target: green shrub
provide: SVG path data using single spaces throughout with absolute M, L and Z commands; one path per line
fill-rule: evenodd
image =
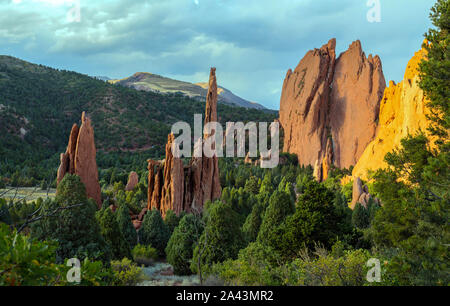
M 222 263 L 214 265 L 211 273 L 223 281 L 224 281 L 225 285 L 238 286 L 268 286 L 266 285 L 276 286 L 282 284 L 282 280 L 277 269 L 277 261 L 278 257 L 276 251 L 270 247 L 257 243 L 250 243 L 248 247 L 240 251 L 239 254 L 238 259 L 234 260 L 229 259 Z
M 42 242 L 10 230 L 6 224 L 0 224 L 0 286 L 36 286 L 53 285 L 57 284 L 57 279 L 61 272 L 61 267 L 56 264 L 56 256 L 57 242 Z
M 111 268 L 113 272 L 113 284 L 117 286 L 134 286 L 145 279 L 141 268 L 135 264 L 129 259 L 125 258 L 120 261 L 111 261 Z
M 138 244 L 133 248 L 132 253 L 133 258 L 136 263 L 140 264 L 149 265 L 158 259 L 158 255 L 159 255 L 157 250 L 149 245 L 147 246 Z

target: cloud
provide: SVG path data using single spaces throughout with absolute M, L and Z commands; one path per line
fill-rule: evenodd
M 287 69 L 294 68 L 308 50 L 323 45 L 332 37 L 337 37 L 339 52 L 344 51 L 353 40 L 360 39 L 367 54 L 372 53 L 381 55 L 387 79 L 401 79 L 408 60 L 420 46 L 422 35 L 429 26 L 428 14 L 431 4 L 424 1 L 391 0 L 381 0 L 381 23 L 369 23 L 365 17 L 369 8 L 364 0 L 245 0 L 163 0 L 136 1 L 132 0 L 23 0 L 19 3 L 5 0 L 0 0 L 0 52 L 54 67 L 74 70 L 93 75 L 107 75 L 114 78 L 128 76 L 137 71 L 147 71 L 192 82 L 205 81 L 210 66 L 217 67 L 218 81 L 225 87 L 247 99 L 259 102 L 271 108 L 278 108 L 282 83 Z M 68 22 L 67 15 L 76 2 L 80 1 L 81 22 Z

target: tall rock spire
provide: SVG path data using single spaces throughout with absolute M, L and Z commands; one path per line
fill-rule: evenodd
M 80 129 L 75 123 L 72 128 L 66 153 L 61 154 L 61 162 L 58 170 L 57 183 L 59 184 L 67 172 L 68 173 L 78 175 L 85 186 L 88 198 L 92 198 L 97 204 L 100 209 L 101 205 L 101 191 L 98 179 L 98 170 L 96 160 L 96 152 L 94 136 L 94 131 L 90 120 L 86 115 L 84 111 L 82 114 Z
M 168 210 L 173 210 L 178 216 L 182 211 L 191 212 L 201 212 L 204 204 L 208 200 L 213 201 L 221 197 L 221 190 L 219 174 L 218 160 L 216 156 L 212 157 L 192 157 L 189 166 L 184 166 L 182 160 L 174 156 L 172 145 L 175 139 L 174 134 L 169 134 L 166 146 L 166 156 L 164 162 L 162 171 L 162 164 L 148 159 L 148 167 L 149 171 L 148 182 L 148 202 L 147 209 L 158 209 L 164 217 Z M 217 103 L 218 99 L 217 88 L 217 83 L 215 73 L 215 68 L 211 68 L 209 83 L 209 87 L 206 99 L 205 114 L 205 124 L 212 122 L 217 122 Z M 210 134 L 205 132 L 203 137 L 197 140 L 196 147 L 203 149 L 203 143 L 205 139 L 214 135 L 215 131 Z

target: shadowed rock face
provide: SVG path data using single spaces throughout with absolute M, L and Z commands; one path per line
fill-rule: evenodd
M 151 160 L 148 160 L 148 168 L 149 172 L 148 181 L 148 209 L 159 209 L 163 218 L 168 210 L 173 210 L 178 216 L 182 211 L 191 212 L 201 212 L 206 201 L 220 198 L 221 192 L 218 163 L 217 157 L 193 157 L 190 162 L 189 166 L 184 166 L 181 159 L 175 157 L 172 151 L 172 145 L 175 139 L 174 134 L 169 134 L 166 146 L 166 157 L 163 163 Z M 205 124 L 213 121 L 217 121 L 217 85 L 214 67 L 211 71 L 205 111 Z M 204 140 L 214 134 L 211 135 L 205 134 L 203 138 L 198 140 L 197 147 L 202 146 Z
M 294 71 L 289 70 L 284 81 L 280 104 L 280 122 L 284 130 L 284 150 L 298 155 L 300 164 L 317 166 L 317 177 L 324 180 L 331 164 L 341 167 L 348 168 L 356 163 L 367 145 L 375 137 L 380 102 L 385 88 L 385 82 L 382 70 L 381 61 L 378 56 L 366 58 L 359 41 L 352 43 L 348 50 L 340 55 L 337 61 L 335 51 L 336 41 L 333 39 L 320 48 L 308 52 L 298 65 Z
M 57 176 L 57 183 L 59 184 L 67 172 L 68 173 L 78 175 L 85 186 L 88 198 L 92 198 L 97 204 L 100 209 L 101 205 L 101 192 L 98 180 L 98 171 L 96 161 L 96 152 L 93 127 L 90 120 L 83 111 L 81 119 L 82 123 L 79 129 L 75 123 L 72 128 L 66 153 L 61 154 L 61 161 Z

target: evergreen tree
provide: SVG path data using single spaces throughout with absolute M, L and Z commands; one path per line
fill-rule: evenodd
M 258 242 L 265 243 L 272 239 L 274 234 L 274 230 L 284 221 L 287 216 L 293 214 L 295 210 L 294 206 L 289 195 L 282 191 L 276 190 L 272 195 L 269 201 L 269 205 L 266 210 L 260 228 L 257 238 Z
M 246 191 L 255 195 L 258 194 L 260 187 L 258 184 L 258 178 L 254 176 L 251 176 L 246 182 L 244 189 Z
M 154 209 L 146 213 L 142 225 L 139 231 L 139 239 L 140 243 L 146 245 L 150 245 L 158 250 L 160 256 L 164 256 L 167 243 L 170 237 L 169 229 L 163 220 L 159 211 L 159 210 Z
M 369 213 L 368 209 L 367 209 L 359 203 L 357 203 L 353 211 L 352 216 L 352 224 L 356 227 L 362 229 L 366 229 L 369 225 Z
M 196 273 L 198 272 L 198 262 L 200 261 L 203 270 L 207 270 L 215 263 L 221 262 L 227 259 L 234 259 L 237 257 L 239 250 L 245 246 L 245 241 L 240 226 L 239 219 L 239 215 L 232 209 L 230 205 L 218 201 L 211 204 L 208 208 L 206 215 L 206 226 L 194 251 L 193 258 L 191 265 L 191 270 Z
M 306 247 L 314 250 L 315 244 L 320 243 L 329 249 L 342 235 L 347 234 L 350 227 L 346 225 L 343 219 L 345 216 L 339 214 L 334 204 L 334 194 L 321 184 L 313 180 L 308 182 L 304 188 L 304 193 L 300 195 L 297 201 L 295 213 L 288 216 L 280 226 L 273 228 L 268 234 L 264 234 L 262 225 L 258 238 L 263 240 L 270 246 L 277 250 L 285 258 L 291 258 L 298 255 L 299 251 Z M 268 211 L 266 211 L 266 218 Z M 278 222 L 272 222 L 278 224 Z
M 193 256 L 193 251 L 198 238 L 203 230 L 203 227 L 200 219 L 196 216 L 192 214 L 187 214 L 181 219 L 179 225 L 175 228 L 166 248 L 167 261 L 173 266 L 175 275 L 188 275 L 192 273 L 190 268 L 191 260 Z
M 120 230 L 129 246 L 131 250 L 132 249 L 137 245 L 137 234 L 136 230 L 133 225 L 130 215 L 129 210 L 127 205 L 123 204 L 121 204 L 117 210 L 116 213 L 117 222 Z
M 250 214 L 248 215 L 246 220 L 242 228 L 242 230 L 247 242 L 251 242 L 256 241 L 258 234 L 261 225 L 264 212 L 264 207 L 262 204 L 258 203 L 254 205 L 252 210 Z
M 131 250 L 130 246 L 125 239 L 123 233 L 119 230 L 119 225 L 114 214 L 111 209 L 107 208 L 99 211 L 95 214 L 99 223 L 102 235 L 110 247 L 112 253 L 113 259 L 118 259 L 120 260 L 124 258 L 131 258 Z
M 166 212 L 166 215 L 164 221 L 167 226 L 169 230 L 171 236 L 174 230 L 178 225 L 180 220 L 175 213 L 171 210 L 170 210 Z
M 31 227 L 33 235 L 41 240 L 47 240 L 51 239 L 58 240 L 59 244 L 57 251 L 57 261 L 62 263 L 64 259 L 76 257 L 81 260 L 87 257 L 90 259 L 100 259 L 105 262 L 109 262 L 111 255 L 111 250 L 100 233 L 100 228 L 95 216 L 97 207 L 93 200 L 87 199 L 85 187 L 77 175 L 66 174 L 58 186 L 55 201 L 49 200 L 44 202 L 40 214 L 44 216 L 54 212 L 57 209 L 77 205 L 81 205 L 72 208 L 60 210 L 54 217 L 47 217 L 37 222 L 33 223 Z

